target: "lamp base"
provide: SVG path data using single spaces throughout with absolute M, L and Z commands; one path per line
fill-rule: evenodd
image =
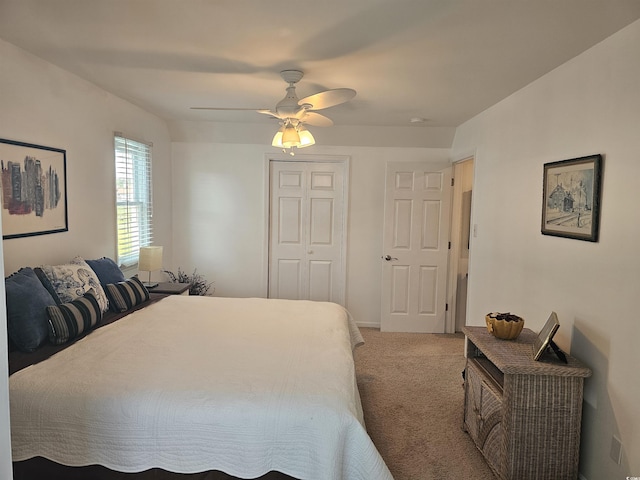
M 153 283 L 143 282 L 143 285 L 147 288 L 152 288 L 158 286 L 158 284 L 157 282 Z

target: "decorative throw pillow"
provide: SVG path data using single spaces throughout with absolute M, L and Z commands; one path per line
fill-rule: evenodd
M 7 319 L 7 328 L 9 337 L 17 349 L 26 352 L 32 352 L 44 343 L 48 337 L 48 322 L 45 307 L 57 304 L 51 294 L 47 291 L 31 268 L 25 267 L 5 279 Z
M 91 289 L 82 296 L 70 302 L 59 305 L 48 306 L 46 310 L 49 320 L 49 338 L 52 343 L 57 345 L 65 343 L 77 337 L 95 326 L 102 318 L 102 312 L 93 289 Z
M 111 310 L 118 312 L 124 312 L 139 304 L 149 300 L 150 296 L 148 291 L 141 281 L 137 277 L 133 277 L 125 281 L 112 284 L 106 284 L 105 289 L 108 297 Z
M 96 274 L 86 262 L 80 257 L 76 257 L 69 264 L 55 265 L 56 266 L 44 265 L 34 270 L 42 282 L 52 295 L 58 304 L 67 303 L 83 295 L 92 287 L 95 291 L 95 295 L 102 312 L 108 310 L 108 301 L 103 289 Z
M 125 281 L 125 277 L 124 275 L 116 263 L 111 259 L 107 257 L 103 257 L 95 260 L 86 260 L 86 262 L 96 274 L 102 287 L 107 284 Z

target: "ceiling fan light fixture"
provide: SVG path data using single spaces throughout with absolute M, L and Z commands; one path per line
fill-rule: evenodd
M 273 138 L 272 142 L 272 146 L 274 147 L 283 148 L 283 142 L 282 138 L 283 138 L 284 127 L 281 127 L 276 133 Z
M 297 148 L 302 148 L 314 145 L 315 144 L 315 140 L 313 136 L 310 131 L 303 126 L 299 127 L 298 132 L 300 140 L 300 144 Z
M 299 147 L 301 143 L 299 134 L 294 126 L 289 124 L 289 125 L 285 126 L 282 137 L 282 143 L 285 148 Z
M 345 103 L 353 98 L 356 94 L 355 90 L 348 88 L 339 88 L 322 91 L 299 99 L 296 92 L 296 84 L 303 78 L 304 74 L 301 70 L 283 70 L 279 74 L 287 84 L 286 95 L 276 105 L 275 110 L 265 109 L 255 109 L 255 112 L 277 118 L 280 122 L 281 128 L 276 132 L 272 140 L 272 146 L 281 149 L 293 156 L 295 148 L 304 148 L 316 144 L 315 139 L 304 125 L 310 125 L 314 127 L 329 127 L 333 125 L 333 121 L 317 111 Z M 211 107 L 191 107 L 195 109 L 224 110 L 254 110 L 245 108 Z

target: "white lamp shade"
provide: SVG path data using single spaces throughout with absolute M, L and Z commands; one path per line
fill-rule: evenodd
M 149 272 L 161 269 L 162 268 L 163 246 L 149 246 L 147 247 L 141 247 L 139 252 L 139 256 L 138 269 L 142 271 L 147 271 Z

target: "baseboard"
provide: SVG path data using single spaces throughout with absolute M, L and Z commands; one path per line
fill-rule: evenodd
M 356 324 L 358 327 L 369 328 L 375 328 L 380 329 L 380 325 L 379 323 L 369 322 L 356 322 Z

